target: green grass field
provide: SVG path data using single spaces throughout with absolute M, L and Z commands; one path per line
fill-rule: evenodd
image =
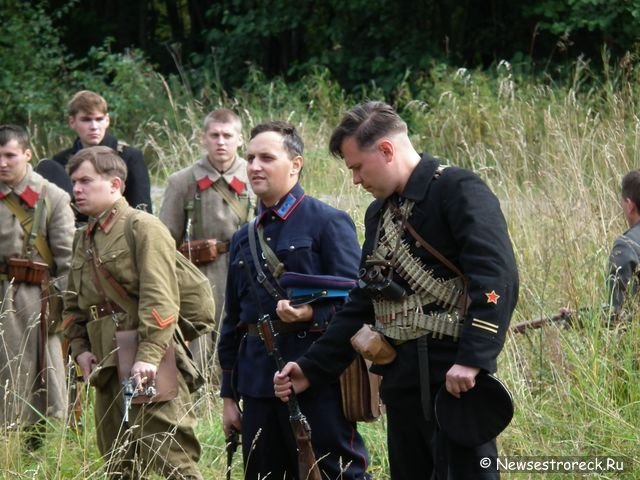
M 614 238 L 626 229 L 619 205 L 619 184 L 623 173 L 640 166 L 639 70 L 615 72 L 603 80 L 594 80 L 587 67 L 577 62 L 573 80 L 564 85 L 514 78 L 509 65 L 502 62 L 491 76 L 460 70 L 427 79 L 419 89 L 398 85 L 398 110 L 409 123 L 414 144 L 449 163 L 471 168 L 481 175 L 500 198 L 510 229 L 520 271 L 521 292 L 513 323 L 555 314 L 560 307 L 584 308 L 583 328 L 563 329 L 552 326 L 522 335 L 509 335 L 499 362 L 499 374 L 513 392 L 516 412 L 512 423 L 499 439 L 500 452 L 506 456 L 547 457 L 628 457 L 625 472 L 562 475 L 546 473 L 544 478 L 640 478 L 640 325 L 636 318 L 624 329 L 607 329 L 602 323 L 601 305 L 608 302 L 605 282 L 608 252 Z M 373 90 L 360 97 L 347 96 L 321 74 L 294 88 L 279 82 L 255 82 L 252 87 L 218 99 L 213 104 L 233 107 L 242 114 L 246 136 L 251 126 L 268 119 L 286 119 L 299 127 L 306 144 L 306 163 L 302 182 L 307 192 L 351 213 L 362 237 L 364 210 L 370 198 L 352 185 L 348 170 L 327 154 L 327 140 L 342 111 L 365 98 L 379 98 Z M 81 433 L 53 424 L 43 449 L 34 455 L 22 455 L 17 434 L 1 435 L 0 471 L 3 478 L 43 479 L 100 478 L 100 466 L 90 419 Z M 180 104 L 171 101 L 163 121 L 155 120 L 141 124 L 132 143 L 145 147 L 159 195 L 166 175 L 195 160 L 200 153 L 199 128 L 206 109 L 196 101 Z M 213 391 L 204 391 L 196 407 L 201 420 L 197 431 L 203 447 L 201 465 L 206 478 L 224 478 L 226 459 L 220 422 L 221 404 Z M 389 479 L 386 455 L 385 418 L 361 426 L 371 453 L 373 473 L 378 480 Z M 541 478 L 537 473 L 511 473 L 504 476 L 513 479 Z M 234 478 L 241 478 L 240 452 L 236 453 Z M 69 140 L 55 138 L 51 145 Z

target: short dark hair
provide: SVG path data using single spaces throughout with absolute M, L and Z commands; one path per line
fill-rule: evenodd
M 340 123 L 334 130 L 330 138 L 329 147 L 331 154 L 337 157 L 342 157 L 341 148 L 345 139 L 353 136 L 358 147 L 362 149 L 372 146 L 377 140 L 386 135 L 408 131 L 406 124 L 391 106 L 381 101 L 369 101 L 357 105 L 345 113 Z
M 261 133 L 268 132 L 275 132 L 279 134 L 283 137 L 284 145 L 291 158 L 303 155 L 304 147 L 303 141 L 293 125 L 283 121 L 270 121 L 258 125 L 253 128 L 250 133 L 250 140 Z
M 23 127 L 15 125 L 0 125 L 0 145 L 4 146 L 12 140 L 16 140 L 22 149 L 25 150 L 29 148 L 29 136 L 27 132 Z
M 621 194 L 623 199 L 629 198 L 636 206 L 640 210 L 640 170 L 633 170 L 624 175 L 621 184 Z
M 80 166 L 83 162 L 88 161 L 93 165 L 97 173 L 105 177 L 119 177 L 122 181 L 121 191 L 124 192 L 124 186 L 127 176 L 127 169 L 126 164 L 122 158 L 113 149 L 103 146 L 93 146 L 81 150 L 71 157 L 66 167 L 68 175 L 71 176 Z

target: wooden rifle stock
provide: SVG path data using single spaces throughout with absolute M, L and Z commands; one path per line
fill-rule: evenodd
M 312 447 L 311 440 L 311 429 L 305 417 L 302 413 L 299 406 L 296 395 L 292 392 L 289 397 L 287 404 L 289 412 L 289 419 L 297 447 L 299 480 L 321 480 L 321 476 Z M 265 314 L 258 321 L 258 331 L 267 351 L 275 360 L 278 370 L 282 370 L 286 364 L 277 346 L 276 338 L 278 334 L 274 329 L 273 324 L 269 315 Z
M 556 323 L 565 328 L 568 328 L 579 324 L 578 313 L 576 312 L 564 311 L 550 317 L 544 317 L 534 320 L 522 322 L 511 326 L 511 329 L 514 333 L 523 334 L 530 330 L 539 329 L 552 323 Z

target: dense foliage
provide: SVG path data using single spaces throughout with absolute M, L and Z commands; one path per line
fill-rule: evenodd
M 546 0 L 539 2 L 495 0 L 491 2 L 403 1 L 366 0 L 313 2 L 294 0 L 141 0 L 134 2 L 126 0 L 0 0 L 0 44 L 3 50 L 0 83 L 4 94 L 0 102 L 0 121 L 26 123 L 37 117 L 40 122 L 63 121 L 64 103 L 70 92 L 86 87 L 109 92 L 118 129 L 130 135 L 138 123 L 156 116 L 155 101 L 162 103 L 162 90 L 149 91 L 149 78 L 161 73 L 168 83 L 179 82 L 184 88 L 183 93 L 207 103 L 221 92 L 231 92 L 246 85 L 260 71 L 268 82 L 278 77 L 290 82 L 324 71 L 341 87 L 352 93 L 376 91 L 395 102 L 405 91 L 397 91 L 398 84 L 415 92 L 443 66 L 485 69 L 507 59 L 515 70 L 537 75 L 544 73 L 558 79 L 578 55 L 588 62 L 601 63 L 601 48 L 606 47 L 612 63 L 635 61 L 640 7 L 635 0 L 608 2 L 601 0 Z

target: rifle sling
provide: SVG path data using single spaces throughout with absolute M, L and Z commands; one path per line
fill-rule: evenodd
M 256 271 L 256 279 L 276 301 L 286 297 L 281 292 L 276 280 L 276 286 L 270 281 L 263 271 L 257 249 L 256 238 L 257 234 L 256 221 L 256 217 L 248 224 L 248 233 L 250 250 L 252 258 L 253 259 Z M 263 252 L 267 261 L 267 265 L 269 268 L 269 262 L 267 259 L 268 255 L 263 249 Z M 270 252 L 275 256 L 275 253 L 267 246 Z M 276 279 L 274 272 L 271 271 L 273 278 Z

